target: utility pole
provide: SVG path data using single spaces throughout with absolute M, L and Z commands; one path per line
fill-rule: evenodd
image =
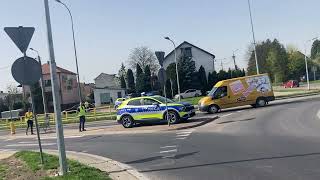
M 259 68 L 257 56 L 256 49 L 256 43 L 254 31 L 252 16 L 251 9 L 250 0 L 248 0 L 249 13 L 250 17 L 251 27 L 252 34 L 254 47 L 254 51 L 256 66 L 256 71 L 258 75 L 259 73 Z
M 56 65 L 54 52 L 52 35 L 51 22 L 50 18 L 49 5 L 48 0 L 44 0 L 44 4 L 46 20 L 47 38 L 48 42 L 48 46 L 50 61 L 50 67 L 51 75 L 52 89 L 53 101 L 56 120 L 56 124 L 57 142 L 59 154 L 60 174 L 64 176 L 67 172 L 67 165 L 65 149 L 64 137 L 62 121 L 61 117 L 60 96 L 58 80 L 57 78 Z
M 234 64 L 235 70 L 239 69 L 238 68 L 236 64 L 236 60 L 234 59 L 236 59 L 235 52 L 239 50 L 240 49 L 237 49 L 233 51 L 233 55 L 232 56 Z

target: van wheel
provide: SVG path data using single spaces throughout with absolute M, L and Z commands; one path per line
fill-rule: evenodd
M 210 105 L 208 110 L 208 114 L 209 113 L 213 114 L 218 112 L 219 111 L 219 107 L 216 105 Z
M 126 115 L 121 118 L 121 122 L 124 128 L 132 128 L 134 124 L 133 118 L 131 116 L 127 115 Z
M 175 124 L 179 122 L 180 118 L 177 112 L 173 111 L 169 111 L 168 114 L 168 116 L 167 116 L 167 112 L 164 116 L 164 118 L 167 122 L 168 121 L 167 117 L 168 117 L 170 122 L 170 124 Z
M 265 98 L 258 98 L 256 101 L 256 107 L 264 107 L 266 105 L 266 101 Z

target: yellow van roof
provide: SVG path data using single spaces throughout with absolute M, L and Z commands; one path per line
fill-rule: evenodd
M 242 79 L 250 77 L 253 77 L 267 75 L 268 77 L 268 74 L 266 73 L 262 74 L 248 76 L 245 76 L 236 78 L 228 79 L 217 82 L 214 86 L 215 87 L 219 87 L 225 83 L 229 81 L 241 80 Z

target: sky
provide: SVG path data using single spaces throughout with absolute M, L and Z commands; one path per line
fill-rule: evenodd
M 246 68 L 248 48 L 252 42 L 252 37 L 247 0 L 148 0 L 61 0 L 69 6 L 73 14 L 78 55 L 80 81 L 91 82 L 101 73 L 117 73 L 122 62 L 126 64 L 129 55 L 134 47 L 147 46 L 154 51 L 161 50 L 168 54 L 173 48 L 169 41 L 162 38 L 167 35 L 178 44 L 187 41 L 214 54 L 217 59 L 222 59 L 224 68 L 232 67 L 231 58 L 233 50 L 239 49 L 236 53 L 236 64 L 242 68 Z M 320 15 L 318 8 L 320 4 L 320 0 L 251 0 L 251 4 L 256 41 L 262 41 L 268 38 L 276 38 L 285 45 L 293 45 L 302 51 L 306 41 L 319 35 L 320 27 L 319 19 Z M 5 91 L 9 84 L 16 83 L 11 74 L 11 66 L 14 60 L 22 56 L 18 49 L 2 29 L 6 27 L 29 26 L 36 29 L 29 46 L 39 51 L 43 62 L 48 61 L 48 53 L 46 31 L 43 0 L 0 0 L 0 53 L 1 57 L 0 66 L 0 90 Z M 49 0 L 55 54 L 57 65 L 72 71 L 76 71 L 70 19 L 65 8 L 53 0 Z M 27 55 L 31 57 L 37 57 L 34 52 L 28 50 Z M 307 43 L 306 48 L 310 51 L 311 43 Z M 220 68 L 220 60 L 218 61 L 215 67 Z

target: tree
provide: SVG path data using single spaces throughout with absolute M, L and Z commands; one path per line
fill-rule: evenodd
M 144 74 L 139 64 L 137 62 L 136 67 L 136 92 L 139 93 L 146 91 L 144 89 L 145 85 L 143 84 L 145 84 L 144 79 Z
M 142 69 L 146 69 L 145 68 L 148 64 L 150 68 L 152 74 L 157 72 L 159 65 L 155 56 L 154 52 L 150 49 L 147 47 L 144 46 L 140 47 L 134 48 L 129 56 L 129 58 L 128 63 L 131 68 L 135 68 L 137 63 L 138 64 L 139 64 Z
M 256 52 L 258 61 L 259 69 L 260 73 L 268 73 L 269 68 L 268 67 L 266 61 L 268 53 L 272 46 L 272 43 L 270 39 L 267 39 L 267 40 L 257 44 L 256 47 Z M 248 71 L 248 75 L 252 75 L 256 74 L 256 67 L 255 54 L 253 50 L 253 46 L 250 46 L 248 50 L 248 58 L 249 56 L 247 71 Z
M 320 56 L 320 40 L 316 39 L 313 43 L 312 45 L 311 52 L 311 58 L 314 59 Z
M 124 75 L 121 75 L 120 78 L 120 87 L 126 89 L 126 84 Z
M 211 72 L 213 73 L 209 73 L 208 78 L 208 88 L 206 89 L 211 90 L 212 89 L 214 85 L 218 82 L 218 75 L 216 71 Z
M 146 92 L 150 92 L 152 90 L 151 79 L 151 71 L 149 65 L 147 65 L 144 70 L 144 89 Z
M 170 79 L 167 79 L 165 83 L 166 89 L 166 96 L 171 99 L 173 98 L 172 95 L 171 86 Z
M 176 66 L 175 68 L 176 64 L 174 63 L 170 63 L 166 70 L 166 72 L 167 78 L 171 80 L 172 84 L 173 94 L 177 94 L 178 92 L 176 77 Z
M 189 89 L 194 88 L 195 84 L 193 83 L 199 83 L 197 82 L 193 82 L 196 76 L 195 73 L 196 70 L 195 63 L 191 58 L 184 56 L 180 56 L 179 60 L 178 61 L 178 69 L 180 86 L 181 92 L 186 90 Z
M 128 93 L 134 93 L 135 91 L 135 84 L 134 80 L 133 71 L 130 69 L 128 69 L 127 72 L 127 79 L 128 87 L 127 85 L 128 89 Z
M 40 85 L 40 84 L 38 81 L 37 83 L 31 86 L 30 87 L 31 92 L 33 95 L 34 100 L 33 98 L 33 100 L 36 114 L 37 113 L 44 113 L 43 101 L 42 96 L 42 91 Z
M 217 75 L 217 80 L 219 81 L 223 80 L 228 79 L 228 73 L 226 71 L 222 70 L 221 69 Z
M 290 79 L 299 80 L 301 76 L 305 75 L 305 65 L 304 54 L 298 51 L 288 52 L 288 63 L 289 77 Z
M 206 95 L 205 94 L 207 90 L 208 83 L 205 70 L 203 66 L 200 66 L 198 73 L 199 77 L 200 84 L 200 88 L 202 95 Z
M 124 63 L 121 63 L 121 66 L 118 72 L 118 77 L 122 77 L 121 76 L 125 77 L 126 73 L 126 69 Z

